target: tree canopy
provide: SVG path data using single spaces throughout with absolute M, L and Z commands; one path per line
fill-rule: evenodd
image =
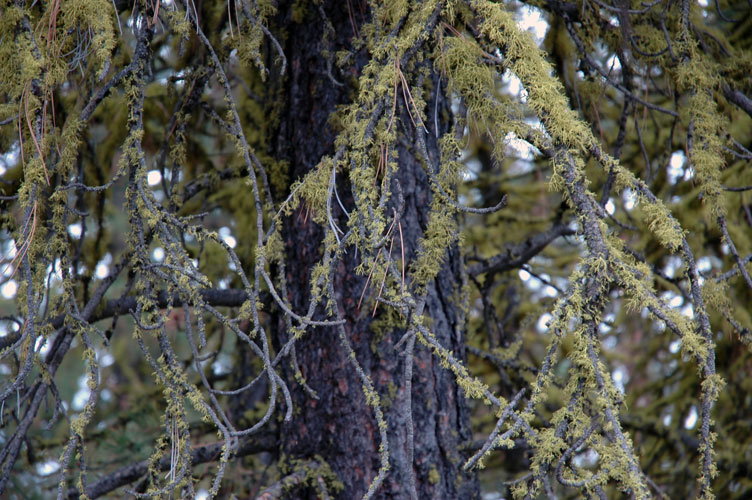
M 548 498 L 749 498 L 752 493 L 752 335 L 752 276 L 752 3 L 739 0 L 464 0 L 382 1 L 4 0 L 0 1 L 0 419 L 0 493 L 11 498 L 95 498 L 107 495 L 153 498 Z

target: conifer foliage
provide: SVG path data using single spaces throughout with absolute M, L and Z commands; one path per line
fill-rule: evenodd
M 410 0 L 48 0 L 1 0 L 0 19 L 0 494 L 5 498 L 396 498 L 400 499 L 543 498 L 748 498 L 752 491 L 752 353 L 752 270 L 752 3 L 745 0 Z

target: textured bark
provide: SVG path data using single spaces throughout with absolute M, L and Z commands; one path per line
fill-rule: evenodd
M 353 272 L 361 257 L 351 248 L 335 274 L 334 289 L 347 324 L 346 331 L 357 357 L 380 394 L 388 426 L 391 470 L 375 498 L 409 498 L 407 473 L 413 467 L 419 499 L 476 498 L 479 492 L 476 478 L 460 471 L 464 458 L 457 449 L 461 443 L 471 440 L 468 405 L 449 371 L 439 366 L 438 359 L 417 342 L 415 347 L 412 386 L 412 406 L 414 437 L 414 461 L 408 464 L 406 415 L 407 400 L 404 381 L 404 345 L 398 350 L 394 346 L 405 333 L 403 329 L 374 330 L 371 300 L 359 311 L 357 307 L 366 279 Z M 309 460 L 318 457 L 328 464 L 345 486 L 337 498 L 346 499 L 361 498 L 379 469 L 379 433 L 372 410 L 366 403 L 361 384 L 339 342 L 336 328 L 311 328 L 297 344 L 297 355 L 304 378 L 320 399 L 312 399 L 287 370 L 296 410 L 292 423 L 283 425 L 281 451 L 290 460 Z M 328 122 L 335 107 L 353 97 L 352 85 L 358 74 L 334 76 L 349 85 L 337 87 L 329 77 L 326 60 L 321 56 L 323 22 L 317 19 L 289 30 L 285 48 L 290 70 L 284 82 L 283 108 L 275 154 L 290 161 L 292 179 L 298 179 L 316 165 L 322 156 L 332 154 L 335 132 Z M 399 173 L 395 176 L 393 189 L 401 189 L 405 202 L 402 224 L 407 262 L 411 261 L 427 223 L 431 198 L 430 183 L 415 151 L 412 125 L 406 114 L 399 129 Z M 425 310 L 437 339 L 460 359 L 465 359 L 461 312 L 456 302 L 460 280 L 460 259 L 458 249 L 452 248 L 437 279 L 429 287 Z M 309 220 L 296 214 L 288 219 L 286 234 L 288 296 L 295 310 L 304 311 L 308 308 L 311 268 L 321 257 L 321 230 Z M 337 33 L 332 52 L 348 46 L 352 30 L 346 8 L 338 2 L 330 2 L 324 8 Z M 439 93 L 440 128 L 447 129 L 448 105 Z M 427 147 L 433 160 L 438 160 L 438 146 L 432 133 Z M 346 207 L 353 197 L 343 182 L 338 188 Z M 334 217 L 342 218 L 339 207 L 335 207 Z M 294 492 L 295 498 L 303 498 L 301 490 Z M 434 101 L 429 101 L 427 109 L 434 110 Z M 316 498 L 313 489 L 309 498 Z

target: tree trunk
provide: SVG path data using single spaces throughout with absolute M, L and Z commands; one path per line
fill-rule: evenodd
M 458 449 L 462 443 L 471 441 L 468 405 L 453 377 L 423 345 L 415 343 L 412 383 L 412 424 L 414 436 L 414 458 L 409 464 L 406 394 L 404 345 L 394 348 L 405 333 L 404 328 L 385 327 L 382 315 L 387 307 L 381 304 L 375 318 L 371 318 L 378 281 L 374 278 L 360 311 L 357 304 L 367 280 L 353 271 L 360 261 L 360 253 L 351 248 L 338 268 L 333 283 L 340 310 L 347 321 L 346 332 L 358 360 L 372 380 L 380 396 L 388 427 L 390 458 L 390 471 L 374 498 L 410 499 L 408 471 L 414 470 L 417 497 L 423 499 L 478 498 L 477 478 L 460 470 L 465 458 Z M 291 367 L 286 372 L 296 409 L 291 423 L 282 425 L 281 451 L 291 466 L 316 458 L 328 465 L 345 487 L 335 498 L 348 499 L 361 498 L 378 472 L 380 437 L 372 408 L 366 404 L 361 381 L 349 363 L 335 328 L 311 327 L 296 345 L 298 364 L 307 383 L 319 397 L 315 400 L 295 379 Z M 332 155 L 336 132 L 328 122 L 333 111 L 356 93 L 352 88 L 359 74 L 341 74 L 336 67 L 328 71 L 322 48 L 334 52 L 351 46 L 352 24 L 344 3 L 330 2 L 323 7 L 335 30 L 328 47 L 323 47 L 324 23 L 319 12 L 309 8 L 307 22 L 295 25 L 288 14 L 281 14 L 280 25 L 289 27 L 285 47 L 289 70 L 283 81 L 282 109 L 274 154 L 289 161 L 291 179 L 299 179 L 327 155 Z M 430 183 L 413 147 L 415 131 L 402 107 L 405 119 L 398 126 L 399 172 L 395 175 L 393 189 L 401 189 L 405 204 L 401 220 L 406 261 L 410 262 L 426 227 L 432 195 Z M 463 313 L 457 302 L 460 285 L 460 254 L 456 247 L 450 251 L 436 280 L 429 285 L 425 311 L 437 339 L 460 359 L 464 359 Z M 308 310 L 311 270 L 321 257 L 322 230 L 301 212 L 287 218 L 285 234 L 288 298 L 296 311 Z M 427 109 L 438 109 L 440 133 L 448 129 L 449 106 L 441 92 L 437 108 L 433 91 Z M 337 188 L 345 206 L 353 206 L 349 184 L 340 181 Z M 427 144 L 431 160 L 438 161 L 439 151 L 433 132 Z M 356 5 L 353 17 L 359 25 L 363 18 Z M 355 66 L 359 71 L 365 60 L 362 50 Z M 315 498 L 313 489 L 307 497 L 297 490 L 295 498 Z M 438 75 L 430 73 L 434 86 L 439 83 Z M 334 207 L 334 216 L 341 219 L 340 207 Z M 330 75 L 346 85 L 335 86 Z

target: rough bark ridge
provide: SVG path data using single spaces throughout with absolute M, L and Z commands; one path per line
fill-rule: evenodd
M 463 461 L 457 446 L 471 438 L 468 407 L 450 371 L 440 367 L 437 358 L 422 346 L 415 345 L 412 385 L 412 412 L 414 435 L 414 463 L 408 463 L 408 444 L 405 407 L 409 404 L 404 383 L 404 346 L 394 348 L 406 331 L 389 327 L 384 331 L 374 325 L 373 302 L 366 299 L 360 311 L 357 303 L 367 280 L 353 272 L 360 256 L 352 248 L 335 274 L 334 288 L 347 320 L 346 331 L 358 360 L 373 380 L 382 400 L 388 427 L 391 470 L 375 498 L 409 498 L 408 471 L 413 467 L 418 498 L 474 498 L 478 496 L 477 479 L 460 471 Z M 372 410 L 366 403 L 362 387 L 339 342 L 335 327 L 310 329 L 296 345 L 297 355 L 305 381 L 319 395 L 316 401 L 287 373 L 297 413 L 291 423 L 282 427 L 282 452 L 291 460 L 321 457 L 345 485 L 337 498 L 360 498 L 379 469 L 379 434 Z M 300 177 L 316 165 L 322 156 L 332 154 L 335 132 L 328 123 L 335 106 L 351 98 L 355 74 L 334 76 L 347 84 L 341 88 L 331 81 L 322 51 L 323 22 L 309 22 L 289 30 L 285 51 L 291 68 L 285 86 L 277 155 L 290 161 L 292 180 Z M 395 176 L 392 189 L 401 190 L 405 203 L 401 218 L 406 260 L 410 261 L 426 226 L 431 196 L 430 183 L 414 149 L 414 131 L 399 127 L 399 173 Z M 460 359 L 464 359 L 462 319 L 456 299 L 460 280 L 459 250 L 453 248 L 438 279 L 430 286 L 425 307 L 437 339 Z M 307 309 L 312 266 L 320 260 L 322 229 L 300 214 L 291 216 L 286 235 L 287 278 L 290 303 L 298 310 Z M 337 34 L 332 52 L 348 46 L 352 28 L 348 13 L 335 1 L 323 7 Z M 438 145 L 433 137 L 427 144 L 433 161 L 439 157 Z M 346 207 L 351 199 L 348 186 L 339 185 L 339 192 Z M 439 111 L 450 117 L 443 96 L 439 93 Z M 335 207 L 335 216 L 342 217 L 341 209 Z M 428 101 L 428 109 L 434 109 L 434 101 Z M 401 250 L 395 241 L 395 256 Z M 406 114 L 402 123 L 411 123 Z

